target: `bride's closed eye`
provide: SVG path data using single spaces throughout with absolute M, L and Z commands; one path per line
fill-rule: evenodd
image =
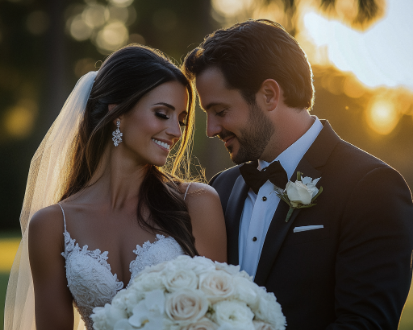
M 165 119 L 166 120 L 170 118 L 168 115 L 158 112 L 155 112 L 155 115 L 160 118 L 163 119 Z M 182 127 L 187 126 L 187 124 L 183 121 L 179 121 L 179 125 Z
M 157 112 L 155 112 L 155 115 L 160 118 L 163 119 L 169 119 L 169 116 L 163 113 Z

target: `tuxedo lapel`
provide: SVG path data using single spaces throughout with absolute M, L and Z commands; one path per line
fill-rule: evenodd
M 248 194 L 249 187 L 246 185 L 244 180 L 241 175 L 236 180 L 230 195 L 228 201 L 225 214 L 227 234 L 228 258 L 228 264 L 239 265 L 239 251 L 238 247 L 239 237 L 239 226 L 245 200 Z
M 258 266 L 255 278 L 255 282 L 260 286 L 265 286 L 270 272 L 286 237 L 294 221 L 301 213 L 301 209 L 294 210 L 291 217 L 288 222 L 285 222 L 289 207 L 285 202 L 281 200 L 278 206 L 268 230 L 266 236 Z M 303 176 L 307 176 L 313 179 L 318 178 L 322 176 L 322 172 L 316 168 L 324 165 L 338 141 L 340 140 L 327 122 L 323 122 L 324 127 L 315 141 L 298 165 L 291 180 L 295 182 L 297 170 L 301 172 Z
M 264 286 L 271 270 L 273 264 L 288 232 L 294 221 L 300 213 L 301 209 L 295 209 L 292 214 L 288 222 L 285 221 L 289 208 L 288 204 L 281 200 L 278 206 L 267 232 L 260 259 L 259 261 L 255 278 L 255 282 L 260 286 Z M 315 169 L 307 160 L 303 158 L 297 167 L 295 173 L 298 171 L 302 172 L 304 176 L 308 176 L 314 179 L 321 176 L 321 172 Z M 295 174 L 291 179 L 292 182 L 296 180 Z

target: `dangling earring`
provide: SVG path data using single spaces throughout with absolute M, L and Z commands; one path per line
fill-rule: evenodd
M 122 142 L 122 138 L 123 134 L 121 133 L 119 128 L 120 126 L 120 121 L 118 118 L 116 122 L 117 128 L 113 133 L 112 132 L 113 137 L 112 139 L 114 143 L 115 148 L 116 147 Z

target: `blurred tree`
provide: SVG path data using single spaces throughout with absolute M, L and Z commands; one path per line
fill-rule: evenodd
M 109 13 L 119 21 L 126 12 L 122 8 L 127 4 L 129 20 L 125 25 L 127 30 L 127 37 L 124 43 L 139 42 L 162 50 L 179 62 L 186 53 L 202 41 L 204 36 L 219 26 L 210 16 L 211 8 L 210 0 L 177 0 L 172 3 L 166 0 L 145 1 L 141 0 L 76 0 L 0 0 L 0 182 L 0 208 L 1 214 L 0 229 L 19 228 L 18 219 L 22 203 L 30 160 L 41 140 L 55 118 L 78 78 L 88 71 L 95 69 L 111 50 L 102 49 L 98 39 L 99 33 L 103 28 L 94 29 L 88 38 L 81 40 L 73 38 L 73 16 L 89 19 L 97 19 L 93 11 L 85 12 L 91 8 L 104 8 L 104 15 Z

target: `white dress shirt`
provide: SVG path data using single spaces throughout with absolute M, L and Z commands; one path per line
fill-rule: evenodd
M 257 195 L 250 188 L 246 199 L 240 221 L 239 234 L 239 262 L 241 269 L 246 271 L 250 275 L 255 277 L 256 271 L 267 232 L 280 200 L 274 190 L 274 185 L 268 180 L 259 190 Z M 290 180 L 295 181 L 296 177 L 295 170 L 304 155 L 315 140 L 322 129 L 323 125 L 318 118 L 314 116 L 315 120 L 309 130 L 294 143 L 280 154 L 274 161 L 280 161 Z M 269 165 L 270 163 L 260 160 L 258 162 L 258 169 L 261 170 Z M 279 187 L 283 189 L 286 187 Z

